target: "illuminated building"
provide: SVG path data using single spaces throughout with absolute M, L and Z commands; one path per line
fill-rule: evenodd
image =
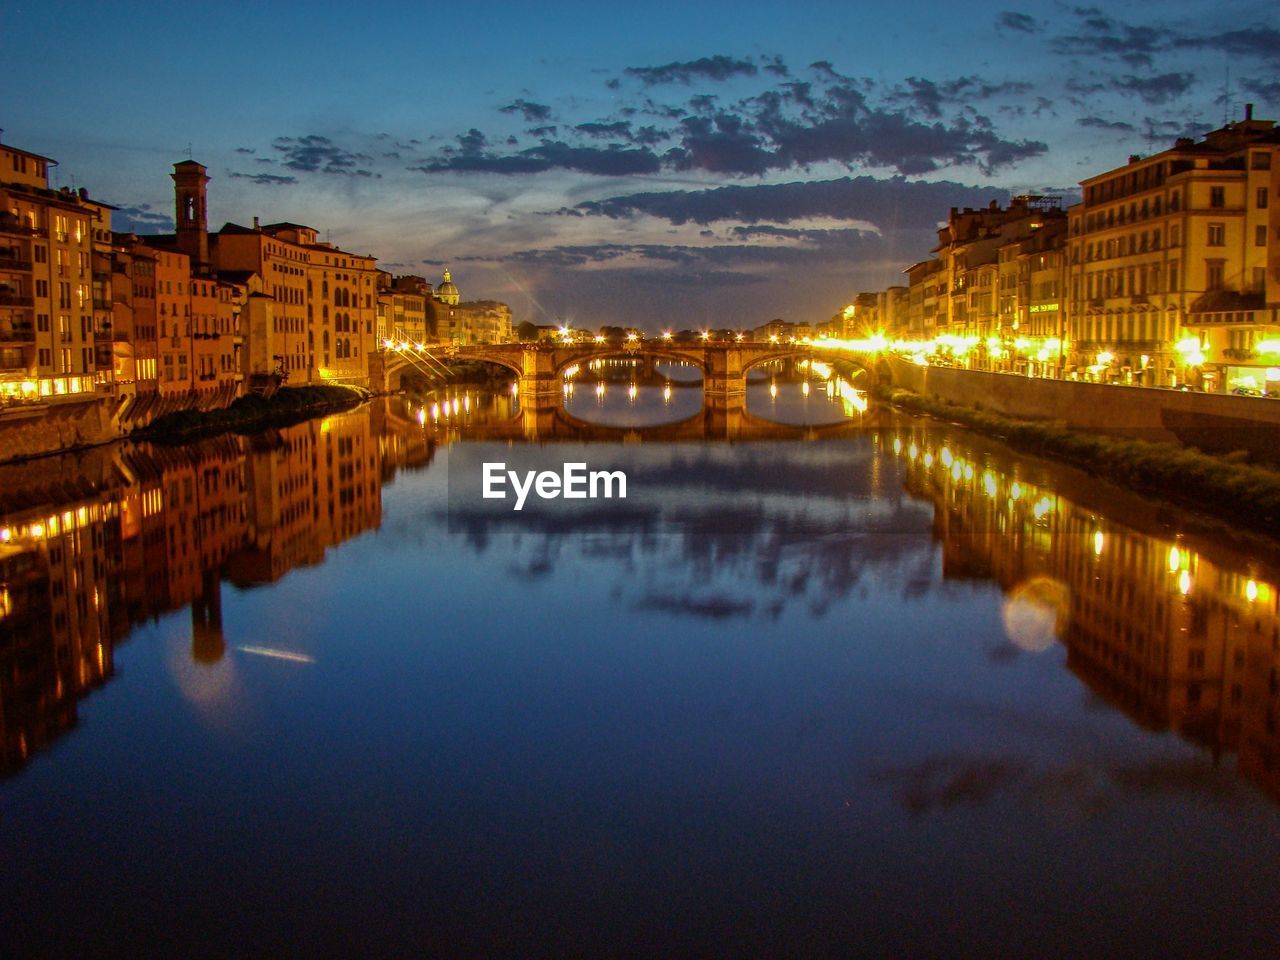
M 291 385 L 334 382 L 368 385 L 368 361 L 374 345 L 376 260 L 370 256 L 351 254 L 319 239 L 316 229 L 290 222 L 245 227 L 229 222 L 214 234 L 207 231 L 207 169 L 191 159 L 174 165 L 176 233 L 141 238 L 154 249 L 178 252 L 186 256 L 194 295 L 189 353 L 190 385 L 197 393 L 238 393 L 241 379 L 282 377 Z
M 461 302 L 458 288 L 453 284 L 450 272 L 445 269 L 442 281 L 426 304 L 429 326 L 437 339 L 459 345 L 506 343 L 513 339 L 511 310 L 507 304 L 489 300 Z
M 1075 373 L 1156 386 L 1190 382 L 1218 392 L 1241 386 L 1263 388 L 1280 357 L 1254 348 L 1272 340 L 1280 354 L 1280 214 L 1272 201 L 1278 188 L 1280 136 L 1271 121 L 1253 120 L 1251 105 L 1244 119 L 1207 134 L 1203 141 L 1181 138 L 1171 148 L 1147 157 L 1133 155 L 1127 165 L 1082 180 L 1083 202 L 1070 210 L 1069 304 Z
M 441 283 L 434 292 L 434 296 L 443 303 L 450 306 L 456 306 L 461 302 L 460 292 L 452 280 L 451 272 L 446 268 L 443 272 Z
M 412 276 L 394 277 L 380 270 L 376 337 L 378 344 L 388 340 L 420 344 L 428 342 L 434 338 L 433 333 L 428 324 L 427 305 L 432 296 L 431 285 L 421 277 Z
M 1000 313 L 1002 258 L 1017 260 L 1009 245 L 1024 240 L 1064 218 L 1057 197 L 1018 196 L 1005 208 L 993 201 L 988 208 L 951 210 L 946 225 L 938 231 L 939 242 L 935 252 L 945 274 L 944 295 L 939 297 L 935 328 L 937 333 L 972 339 L 979 346 L 978 365 L 991 369 L 999 369 L 1002 355 L 1017 335 L 1017 312 L 1012 308 L 1005 314 Z
M 1067 222 L 1061 218 L 1055 218 L 1033 232 L 1005 244 L 1000 249 L 998 313 L 1003 349 L 1008 354 L 1002 368 L 1039 376 L 1056 376 L 1063 361 L 1067 339 L 1066 322 L 1066 305 L 1064 296 Z
M 111 319 L 113 382 L 116 396 L 126 402 L 126 411 L 136 408 L 138 398 L 154 395 L 158 391 L 159 351 L 155 276 L 156 258 L 132 234 L 113 234 L 111 259 Z
M 49 188 L 49 168 L 56 161 L 6 145 L 0 145 L 0 401 L 92 398 L 99 378 L 96 331 L 111 313 L 104 296 L 96 300 L 102 315 L 95 327 L 95 285 L 107 282 L 106 273 L 94 269 L 95 242 L 109 242 L 111 207 L 90 201 L 85 191 Z
M 929 259 L 912 265 L 904 271 L 908 276 L 906 315 L 906 326 L 911 339 L 922 340 L 932 340 L 938 333 L 939 311 L 946 288 L 946 276 L 941 260 Z

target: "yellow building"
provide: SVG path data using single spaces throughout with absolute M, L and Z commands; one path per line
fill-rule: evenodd
M 1016 303 L 1018 292 L 1018 251 L 1008 246 L 1035 236 L 1039 231 L 1051 228 L 1064 217 L 1056 197 L 1026 195 L 1013 198 L 1007 207 L 1000 207 L 994 200 L 987 208 L 951 210 L 946 225 L 938 231 L 939 243 L 935 251 L 945 277 L 942 294 L 938 297 L 935 332 L 967 340 L 971 346 L 966 355 L 973 366 L 988 369 L 1007 369 L 1020 326 Z
M 1280 273 L 1280 216 L 1271 201 L 1278 187 L 1280 138 L 1271 121 L 1253 120 L 1250 106 L 1245 119 L 1209 133 L 1202 142 L 1180 138 L 1172 148 L 1145 158 L 1134 155 L 1128 164 L 1082 181 L 1083 202 L 1070 210 L 1069 307 L 1074 373 L 1096 379 L 1166 386 L 1187 382 L 1215 391 L 1266 387 L 1270 371 L 1280 380 Z
M 933 258 L 912 265 L 905 270 L 908 280 L 907 311 L 907 328 L 912 339 L 932 340 L 939 331 L 939 305 L 945 291 L 946 277 L 942 262 Z
M 85 399 L 94 395 L 99 377 L 95 330 L 110 322 L 109 297 L 96 300 L 101 315 L 95 327 L 95 285 L 110 281 L 100 270 L 95 280 L 94 239 L 110 243 L 110 207 L 90 201 L 84 191 L 49 188 L 48 170 L 56 161 L 6 145 L 0 145 L 0 402 L 44 399 Z M 102 371 L 109 386 L 110 369 Z
M 437 340 L 458 345 L 504 343 L 513 340 L 512 312 L 507 304 L 489 300 L 461 302 L 459 290 L 453 282 L 450 271 L 445 269 L 441 282 L 427 302 L 427 325 Z
M 432 296 L 431 284 L 420 277 L 412 276 L 394 277 L 380 270 L 376 338 L 379 345 L 388 340 L 418 344 L 427 343 L 434 338 L 428 323 L 427 304 Z
M 376 258 L 352 254 L 318 240 L 316 230 L 292 222 L 259 226 L 256 220 L 252 229 L 229 223 L 211 237 L 210 255 L 218 271 L 257 273 L 262 279 L 262 295 L 272 300 L 269 323 L 247 335 L 246 344 L 251 373 L 282 372 L 290 385 L 336 382 L 369 385 L 368 362 L 374 348 L 376 305 Z

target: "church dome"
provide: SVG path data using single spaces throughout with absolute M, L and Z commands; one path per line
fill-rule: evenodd
M 450 271 L 445 269 L 440 283 L 435 290 L 435 297 L 444 302 L 453 305 L 459 304 L 460 299 L 460 294 L 458 289 L 452 281 Z

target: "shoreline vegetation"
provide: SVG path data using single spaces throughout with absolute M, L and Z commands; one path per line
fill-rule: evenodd
M 1141 493 L 1157 495 L 1190 510 L 1205 513 L 1280 540 L 1280 472 L 1249 464 L 1243 452 L 1216 456 L 1168 442 L 1155 442 L 1089 433 L 1050 421 L 1021 420 L 919 394 L 905 389 L 881 385 L 873 391 L 879 399 L 901 409 L 958 424 L 1003 441 L 1024 452 L 1066 462 Z
M 242 396 L 226 408 L 208 411 L 184 410 L 168 414 L 130 433 L 129 439 L 163 443 L 180 443 L 228 432 L 247 433 L 269 428 L 289 426 L 325 413 L 339 412 L 356 406 L 374 396 L 373 391 L 360 387 L 331 384 L 299 387 L 283 387 L 268 399 L 253 393 Z

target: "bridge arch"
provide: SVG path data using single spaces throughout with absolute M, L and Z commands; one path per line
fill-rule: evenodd
M 610 348 L 606 347 L 590 349 L 579 354 L 557 358 L 557 366 L 554 372 L 556 377 L 563 377 L 565 371 L 576 364 L 585 365 L 597 360 L 612 359 L 634 359 L 689 364 L 697 367 L 705 378 L 708 372 L 708 363 L 702 352 L 685 352 L 675 348 L 653 348 L 647 344 L 642 348 L 632 351 L 622 348 Z
M 744 376 L 750 371 L 767 363 L 783 360 L 814 360 L 831 363 L 840 362 L 849 364 L 869 377 L 868 384 L 875 382 L 876 372 L 873 365 L 860 358 L 843 353 L 837 354 L 829 353 L 819 348 L 793 347 L 783 347 L 760 353 L 743 362 L 741 371 Z

